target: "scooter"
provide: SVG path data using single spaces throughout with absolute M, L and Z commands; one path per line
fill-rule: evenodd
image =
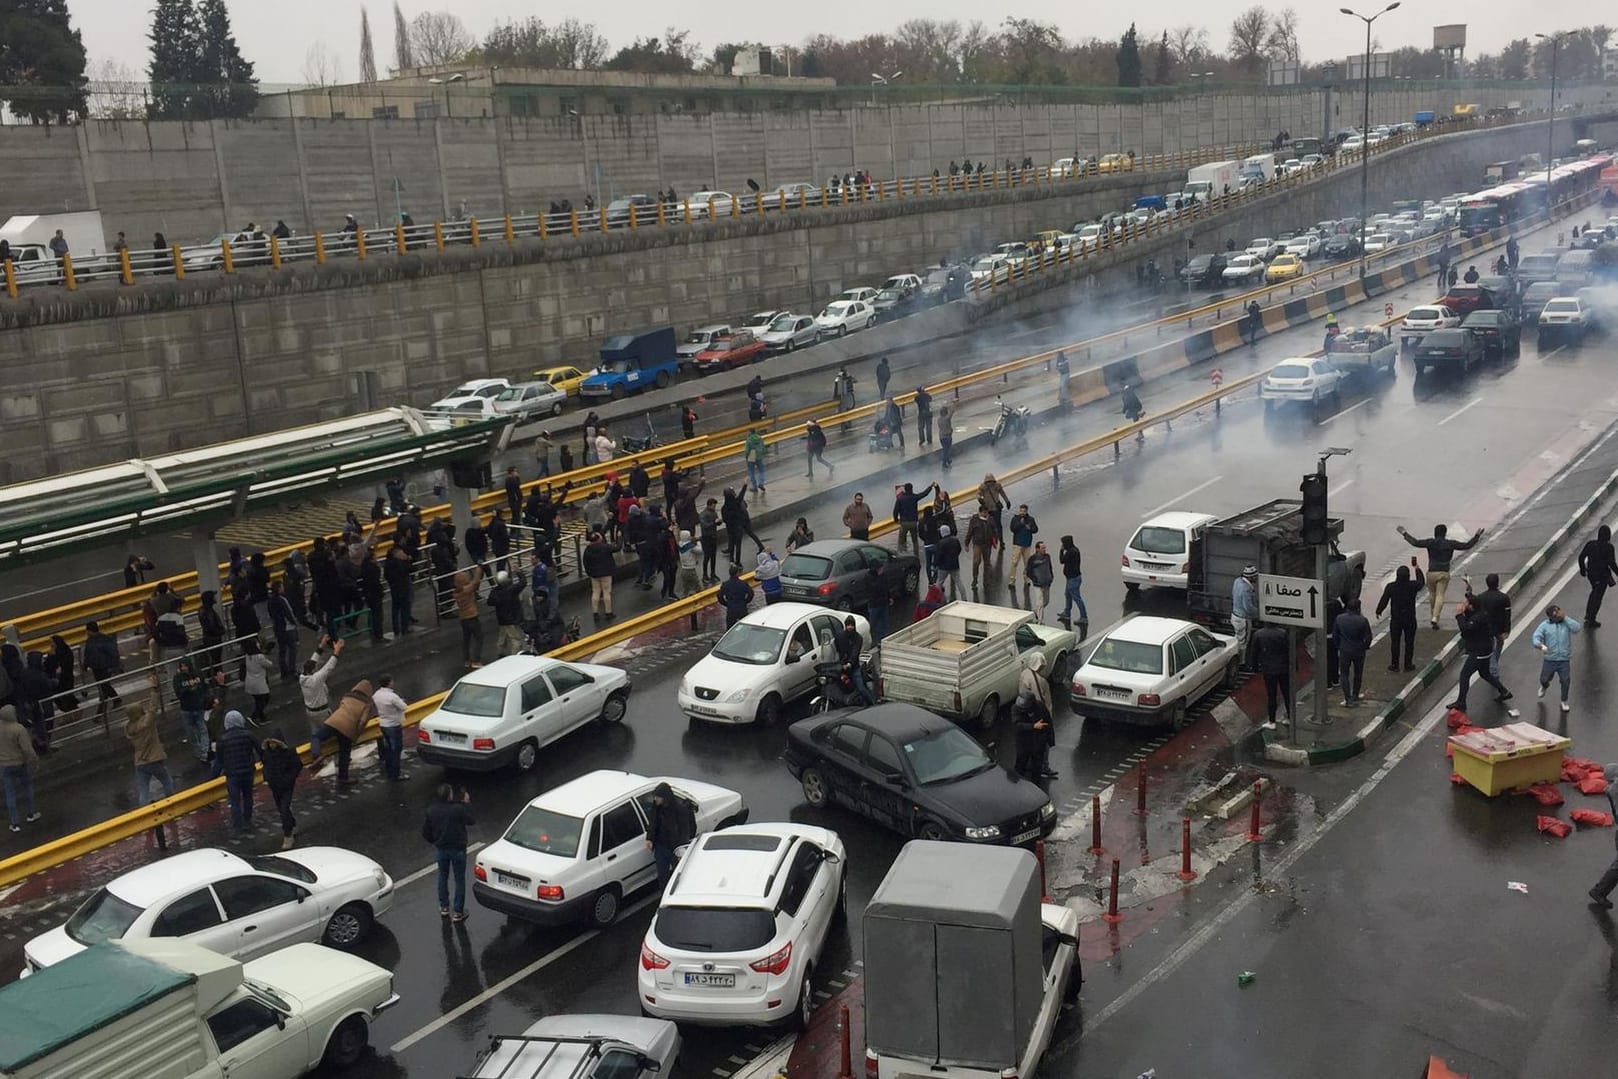
M 865 706 L 866 702 L 856 686 L 850 673 L 844 670 L 840 660 L 816 664 L 816 681 L 820 691 L 810 700 L 809 714 L 821 714 L 840 708 Z M 869 653 L 861 656 L 861 668 L 867 687 L 874 687 L 876 677 L 873 659 Z
M 991 444 L 995 444 L 1005 438 L 1012 438 L 1018 446 L 1025 445 L 1032 414 L 1031 409 L 1026 406 L 1011 406 L 1001 402 L 999 416 L 991 433 Z

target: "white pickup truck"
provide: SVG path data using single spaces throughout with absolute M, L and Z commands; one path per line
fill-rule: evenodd
M 101 943 L 0 989 L 0 1014 L 6 1017 L 0 1036 L 0 1079 L 296 1079 L 324 1064 L 330 1070 L 356 1063 L 368 1044 L 370 1020 L 398 1002 L 391 972 L 362 959 L 312 943 L 300 943 L 245 963 L 176 938 L 149 938 L 136 941 Z
M 976 720 L 981 726 L 991 726 L 1001 708 L 1014 702 L 1026 655 L 1040 654 L 1045 657 L 1043 672 L 1057 688 L 1065 685 L 1067 661 L 1074 651 L 1076 638 L 1071 631 L 1036 623 L 1030 611 L 959 601 L 942 606 L 930 616 L 890 634 L 881 641 L 878 656 L 879 693 L 883 700 L 909 702 L 956 721 Z
M 1394 373 L 1399 349 L 1381 326 L 1366 326 L 1357 328 L 1345 329 L 1337 336 L 1328 340 L 1326 352 L 1335 366 L 1344 372 L 1372 375 L 1380 371 Z

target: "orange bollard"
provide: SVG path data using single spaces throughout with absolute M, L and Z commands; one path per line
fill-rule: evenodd
M 1262 790 L 1262 785 L 1261 781 L 1255 781 L 1253 787 L 1253 798 L 1250 817 L 1249 830 L 1246 838 L 1258 843 L 1264 839 L 1261 828 L 1261 816 L 1260 801 Z
M 1180 880 L 1188 882 L 1197 878 L 1197 872 L 1191 868 L 1191 819 L 1185 816 L 1182 820 L 1182 865 L 1177 875 Z
M 839 1070 L 837 1074 L 837 1079 L 853 1079 L 852 1069 L 850 1017 L 848 1005 L 844 1004 L 839 1008 L 840 1049 Z
M 1116 925 L 1123 920 L 1122 916 L 1118 911 L 1118 897 L 1120 861 L 1114 857 L 1111 863 L 1108 909 L 1103 916 L 1103 920 L 1110 924 Z
M 1092 843 L 1088 852 L 1094 855 L 1101 855 L 1106 852 L 1102 844 L 1101 803 L 1099 795 L 1094 795 L 1092 801 Z
M 1145 763 L 1143 761 L 1138 770 L 1137 791 L 1137 804 L 1134 811 L 1135 815 L 1143 818 L 1148 816 L 1147 801 L 1147 787 Z

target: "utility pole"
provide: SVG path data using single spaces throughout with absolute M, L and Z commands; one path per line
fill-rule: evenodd
M 1372 24 L 1382 15 L 1400 7 L 1400 0 L 1396 0 L 1371 16 L 1362 15 L 1344 6 L 1339 12 L 1363 20 L 1366 30 L 1366 44 L 1363 59 L 1363 113 L 1360 154 L 1361 204 L 1360 229 L 1360 255 L 1359 276 L 1363 279 L 1367 272 L 1367 257 L 1364 247 L 1365 236 L 1364 227 L 1368 209 L 1369 117 L 1369 103 L 1371 88 L 1371 72 Z
M 1329 609 L 1329 584 L 1328 571 L 1331 537 L 1328 497 L 1327 460 L 1332 457 L 1352 453 L 1351 449 L 1332 447 L 1322 451 L 1315 472 L 1304 475 L 1300 488 L 1302 496 L 1301 513 L 1301 533 L 1303 542 L 1314 547 L 1315 557 L 1314 579 L 1319 590 L 1319 603 Z M 1313 719 L 1317 727 L 1325 726 L 1327 717 L 1328 670 L 1327 660 L 1331 627 L 1328 620 L 1315 630 Z

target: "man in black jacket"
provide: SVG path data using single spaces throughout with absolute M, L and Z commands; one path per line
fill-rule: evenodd
M 1350 599 L 1333 621 L 1332 632 L 1339 656 L 1343 703 L 1348 706 L 1357 705 L 1361 699 L 1360 692 L 1363 676 L 1365 659 L 1372 641 L 1371 625 L 1361 612 L 1358 599 Z
M 1403 657 L 1402 670 L 1413 671 L 1413 653 L 1417 626 L 1416 597 L 1425 585 L 1423 573 L 1412 556 L 1411 565 L 1398 567 L 1394 581 L 1387 583 L 1375 611 L 1379 618 L 1384 610 L 1391 607 L 1389 623 L 1390 659 L 1388 671 L 1400 670 L 1401 641 Z
M 648 821 L 646 847 L 653 853 L 660 887 L 667 884 L 676 863 L 676 851 L 692 841 L 697 836 L 697 824 L 694 813 L 689 805 L 675 795 L 668 783 L 660 783 L 653 791 L 652 808 Z
M 256 740 L 246 727 L 246 720 L 240 711 L 233 710 L 226 713 L 224 720 L 224 730 L 217 740 L 215 746 L 214 774 L 223 776 L 226 782 L 231 828 L 234 834 L 240 835 L 252 827 L 254 768 L 260 756 L 260 750 Z
M 1261 623 L 1251 636 L 1250 643 L 1254 667 L 1263 678 L 1266 690 L 1268 723 L 1274 724 L 1279 704 L 1284 704 L 1289 723 L 1294 719 L 1291 683 L 1292 658 L 1289 654 L 1287 630 L 1272 623 Z
M 1410 535 L 1402 525 L 1395 529 L 1411 546 L 1422 548 L 1428 551 L 1427 581 L 1431 603 L 1430 626 L 1437 630 L 1445 598 L 1454 552 L 1471 549 L 1483 537 L 1483 529 L 1478 529 L 1469 540 L 1462 542 L 1448 538 L 1446 524 L 1436 524 L 1431 538 L 1418 539 Z
M 97 623 L 92 621 L 86 624 L 86 638 L 82 652 L 82 662 L 85 669 L 89 670 L 97 686 L 99 697 L 97 719 L 104 722 L 110 707 L 121 704 L 121 699 L 111 679 L 121 668 L 121 659 L 116 639 L 101 632 Z
M 498 629 L 499 652 L 501 656 L 513 655 L 522 651 L 524 639 L 521 627 L 523 620 L 522 594 L 528 582 L 523 576 L 513 577 L 508 571 L 500 571 L 495 578 L 496 584 L 490 591 L 488 602 L 495 612 Z
M 923 386 L 918 386 L 915 392 L 914 403 L 916 408 L 918 429 L 918 445 L 928 445 L 933 442 L 932 397 Z
M 1476 597 L 1469 595 L 1457 607 L 1457 623 L 1462 637 L 1465 656 L 1460 674 L 1457 698 L 1447 706 L 1465 713 L 1470 680 L 1475 673 L 1497 691 L 1496 700 L 1501 703 L 1509 701 L 1513 696 L 1489 669 L 1496 642 L 1492 619 L 1477 605 Z
M 1499 678 L 1499 662 L 1502 649 L 1511 628 L 1511 603 L 1509 598 L 1499 587 L 1499 577 L 1497 573 L 1489 573 L 1485 579 L 1487 587 L 1485 592 L 1476 597 L 1476 605 L 1488 617 L 1491 628 L 1495 635 L 1495 642 L 1490 663 L 1490 674 Z
M 747 614 L 748 607 L 753 597 L 753 591 L 747 583 L 741 579 L 741 569 L 739 565 L 732 564 L 729 571 L 729 577 L 717 590 L 717 600 L 724 611 L 727 630 Z
M 1590 585 L 1590 592 L 1586 607 L 1584 626 L 1588 628 L 1598 628 L 1600 624 L 1597 618 L 1606 589 L 1618 583 L 1618 556 L 1615 552 L 1610 526 L 1604 525 L 1600 526 L 1595 538 L 1587 542 L 1581 550 L 1578 559 L 1579 573 L 1587 579 Z
M 939 530 L 940 538 L 935 550 L 933 560 L 936 573 L 940 580 L 947 579 L 949 587 L 949 599 L 954 601 L 965 592 L 960 575 L 960 561 L 962 553 L 961 541 L 954 534 L 949 525 L 940 525 Z
M 1088 628 L 1087 610 L 1082 594 L 1082 568 L 1081 553 L 1071 535 L 1063 535 L 1058 557 L 1065 579 L 1064 608 L 1058 619 L 1065 627 L 1071 628 L 1071 614 L 1075 602 L 1079 610 L 1079 634 L 1082 640 Z
M 437 789 L 437 800 L 428 808 L 422 830 L 422 837 L 435 847 L 437 867 L 437 891 L 441 917 L 457 923 L 466 921 L 465 900 L 465 886 L 468 827 L 476 822 L 469 811 L 470 793 L 443 782 Z M 452 875 L 454 880 L 454 900 L 452 909 L 448 885 Z
M 1029 692 L 1021 692 L 1016 698 L 1011 710 L 1015 731 L 1015 771 L 1024 778 L 1036 782 L 1044 776 L 1051 732 L 1050 718 L 1043 704 Z
M 845 617 L 843 632 L 836 638 L 836 645 L 839 661 L 843 668 L 848 671 L 858 691 L 867 704 L 875 704 L 875 698 L 865 679 L 861 661 L 864 642 L 852 615 Z

